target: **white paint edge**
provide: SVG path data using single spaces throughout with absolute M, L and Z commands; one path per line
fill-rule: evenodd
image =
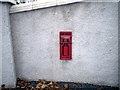
M 17 5 L 13 5 L 10 10 L 10 13 L 15 13 L 20 12 L 33 10 L 37 9 L 50 7 L 59 5 L 63 5 L 77 2 L 119 2 L 120 0 L 41 0 L 39 1 L 38 1 L 27 3 Z
M 18 5 L 13 5 L 10 10 L 10 13 L 23 12 L 24 11 L 35 10 L 36 9 L 50 7 L 60 5 L 68 4 L 77 2 L 81 2 L 85 0 L 44 0 L 46 1 L 42 0 L 40 1 L 32 2 Z
M 0 2 L 9 2 L 13 4 L 16 4 L 16 1 L 14 0 L 0 0 Z

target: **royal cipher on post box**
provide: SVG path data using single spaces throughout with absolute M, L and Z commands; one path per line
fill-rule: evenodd
M 60 60 L 71 60 L 72 58 L 72 32 L 68 31 L 63 31 L 59 33 L 60 41 Z

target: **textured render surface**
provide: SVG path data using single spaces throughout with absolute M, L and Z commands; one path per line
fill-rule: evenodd
M 1 23 L 2 19 L 2 3 L 0 3 L 0 86 L 2 83 L 2 21 Z
M 118 77 L 119 87 L 120 89 L 120 1 L 118 4 Z
M 26 12 L 11 14 L 11 23 L 14 53 L 16 68 L 17 77 L 24 78 L 29 80 L 40 79 L 44 79 L 58 81 L 71 81 L 88 83 L 99 84 L 118 86 L 118 21 L 117 23 L 118 15 L 118 3 L 86 3 L 78 3 L 67 5 L 42 9 Z M 59 60 L 59 32 L 62 30 L 71 30 L 73 33 L 73 42 L 72 49 L 73 59 L 70 61 Z
M 12 52 L 11 39 L 10 23 L 9 12 L 10 4 L 8 3 L 4 3 L 0 4 L 1 6 L 2 4 L 2 33 L 1 31 L 2 35 L 2 42 L 1 40 L 2 44 L 2 63 L 0 62 L 2 65 L 2 84 L 5 84 L 7 88 L 8 87 L 14 87 L 15 85 L 16 78 L 15 76 L 14 65 Z

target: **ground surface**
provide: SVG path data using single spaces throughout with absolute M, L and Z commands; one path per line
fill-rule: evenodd
M 65 90 L 75 90 L 73 89 L 77 90 L 75 89 L 86 90 L 90 90 L 88 89 L 93 90 L 119 90 L 119 88 L 118 87 L 114 87 L 102 85 L 95 85 L 86 83 L 82 83 L 70 82 L 59 82 L 49 81 L 38 79 L 40 80 L 34 81 L 28 81 L 21 79 L 18 78 L 16 84 L 16 88 L 12 88 L 12 89 L 5 88 L 5 85 L 1 86 L 3 87 L 3 90 L 5 89 L 6 90 L 22 90 L 20 89 L 29 90 L 53 90 L 57 89 L 62 90 L 60 89 Z

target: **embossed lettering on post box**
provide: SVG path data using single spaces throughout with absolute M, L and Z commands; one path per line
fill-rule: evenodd
M 71 60 L 72 58 L 72 32 L 68 31 L 62 31 L 64 32 L 60 32 L 60 59 L 63 60 Z

